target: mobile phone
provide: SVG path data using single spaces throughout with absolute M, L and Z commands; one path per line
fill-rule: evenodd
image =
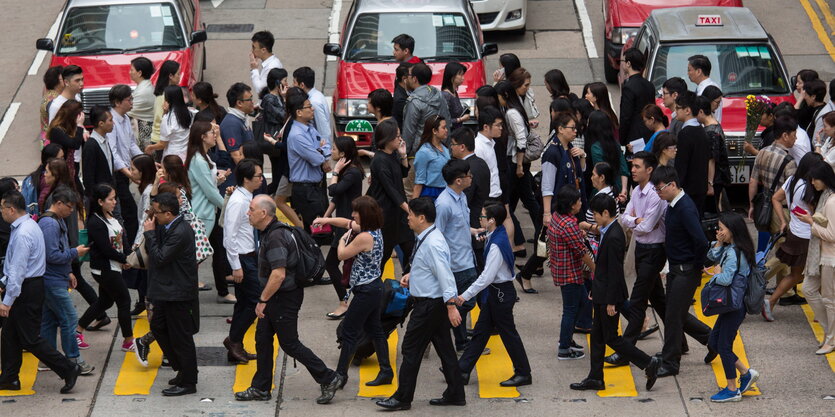
M 471 108 L 467 107 L 469 108 L 467 108 L 463 111 L 462 116 L 465 115 L 470 114 L 471 112 Z
M 484 240 L 482 239 L 486 238 L 487 232 L 485 231 L 483 232 L 481 232 L 476 235 L 477 240 Z
M 808 213 L 808 212 L 799 206 L 796 206 L 792 209 L 792 213 L 799 216 L 800 215 L 807 215 Z

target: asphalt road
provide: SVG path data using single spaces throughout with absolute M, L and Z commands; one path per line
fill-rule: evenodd
M 713 404 L 706 400 L 718 390 L 712 367 L 701 363 L 705 350 L 690 339 L 691 353 L 683 358 L 680 376 L 659 380 L 653 392 L 644 391 L 642 373 L 634 367 L 617 378 L 606 375 L 612 393 L 634 384 L 638 392 L 619 398 L 603 398 L 594 393 L 570 392 L 567 384 L 581 380 L 588 372 L 588 359 L 557 362 L 555 353 L 562 299 L 547 275 L 533 281 L 540 295 L 521 294 L 515 317 L 534 369 L 534 385 L 521 388 L 517 398 L 479 398 L 492 395 L 485 383 L 489 372 L 477 372 L 467 390 L 468 407 L 441 410 L 431 409 L 426 402 L 444 390 L 436 354 L 424 361 L 412 413 L 423 415 L 438 411 L 452 415 L 615 415 L 670 416 L 737 415 L 834 415 L 835 401 L 825 398 L 835 394 L 835 364 L 813 353 L 817 346 L 809 323 L 800 307 L 778 307 L 776 323 L 765 323 L 759 316 L 749 316 L 740 331 L 749 362 L 763 374 L 758 385 L 762 393 L 735 404 Z M 74 416 L 159 415 L 280 415 L 294 416 L 363 415 L 376 410 L 372 398 L 356 396 L 363 377 L 352 367 L 348 384 L 329 407 L 314 405 L 319 390 L 305 370 L 279 352 L 273 401 L 256 403 L 236 403 L 231 396 L 236 379 L 246 382 L 245 371 L 225 363 L 221 343 L 229 329 L 224 319 L 231 314 L 232 306 L 215 304 L 213 291 L 201 293 L 201 331 L 196 337 L 201 366 L 198 394 L 176 399 L 164 398 L 159 393 L 173 372 L 163 367 L 152 381 L 149 395 L 114 395 L 114 391 L 129 379 L 131 355 L 118 350 L 122 339 L 113 323 L 101 332 L 87 332 L 87 340 L 93 347 L 81 354 L 97 367 L 94 376 L 81 378 L 73 394 L 59 395 L 60 382 L 52 372 L 39 372 L 33 387 L 37 394 L 0 398 L 0 414 L 11 416 L 52 415 Z M 35 39 L 45 36 L 60 10 L 60 2 L 43 0 L 0 0 L 0 23 L 8 35 L 0 38 L 0 65 L 6 69 L 0 80 L 0 175 L 23 176 L 37 166 L 39 147 L 36 141 L 42 76 L 50 58 L 33 67 Z M 576 94 L 584 83 L 603 79 L 601 0 L 533 0 L 529 2 L 528 31 L 523 35 L 487 34 L 487 40 L 499 43 L 500 52 L 515 52 L 534 77 L 534 90 L 543 111 L 548 104 L 541 76 L 550 68 L 562 68 Z M 329 37 L 328 26 L 334 4 L 332 0 L 217 0 L 201 2 L 206 23 L 252 23 L 256 30 L 269 29 L 277 36 L 276 53 L 289 70 L 306 64 L 316 71 L 318 84 L 327 96 L 333 91 L 335 65 L 319 52 Z M 823 0 L 752 0 L 747 3 L 780 46 L 792 74 L 802 68 L 816 68 L 827 81 L 835 76 L 835 50 L 823 46 L 827 39 L 831 46 L 835 22 L 824 15 Z M 207 43 L 208 67 L 204 76 L 221 94 L 232 82 L 248 80 L 249 33 L 212 33 Z M 328 285 L 307 290 L 299 326 L 302 340 L 330 366 L 335 367 L 339 352 L 334 343 L 336 322 L 324 320 L 324 314 L 336 306 L 336 296 Z M 586 6 L 594 48 L 585 43 L 577 5 Z M 651 354 L 661 350 L 662 338 L 657 334 L 638 345 Z M 486 362 L 501 364 L 501 352 L 494 348 Z M 519 213 L 527 233 L 531 234 L 529 217 L 521 207 Z M 488 58 L 488 74 L 497 67 L 497 56 Z M 201 281 L 212 282 L 206 267 L 200 267 Z M 614 103 L 620 102 L 617 86 L 609 85 Z M 87 305 L 74 294 L 79 315 Z M 509 365 L 497 372 L 505 379 L 512 371 Z M 341 3 L 342 19 L 351 2 Z M 585 347 L 585 338 L 575 337 Z

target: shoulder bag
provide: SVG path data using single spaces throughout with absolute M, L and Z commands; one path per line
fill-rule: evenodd
M 752 201 L 753 209 L 753 218 L 755 226 L 758 231 L 769 232 L 771 223 L 773 208 L 771 199 L 776 189 L 778 180 L 782 175 L 785 167 L 791 159 L 790 155 L 786 155 L 770 188 L 764 188 L 757 193 Z

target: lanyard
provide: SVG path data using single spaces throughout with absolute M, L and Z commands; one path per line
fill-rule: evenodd
M 424 236 L 423 238 L 419 239 L 413 250 L 412 254 L 410 258 L 410 264 L 412 263 L 417 252 L 419 248 L 422 244 L 425 239 L 434 231 L 435 227 L 434 224 L 427 232 Z

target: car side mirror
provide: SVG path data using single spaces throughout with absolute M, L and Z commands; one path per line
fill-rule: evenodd
M 486 56 L 491 55 L 498 53 L 498 47 L 496 43 L 484 43 L 482 47 L 482 56 Z
M 54 51 L 54 44 L 52 39 L 46 38 L 41 38 L 36 41 L 36 49 L 39 50 L 50 51 L 50 52 Z
M 190 44 L 193 45 L 204 42 L 207 40 L 207 32 L 204 30 L 198 30 L 200 31 L 195 31 L 191 33 L 191 37 Z
M 328 43 L 324 45 L 323 49 L 323 53 L 326 55 L 337 56 L 337 57 L 341 55 L 341 46 L 337 43 Z

